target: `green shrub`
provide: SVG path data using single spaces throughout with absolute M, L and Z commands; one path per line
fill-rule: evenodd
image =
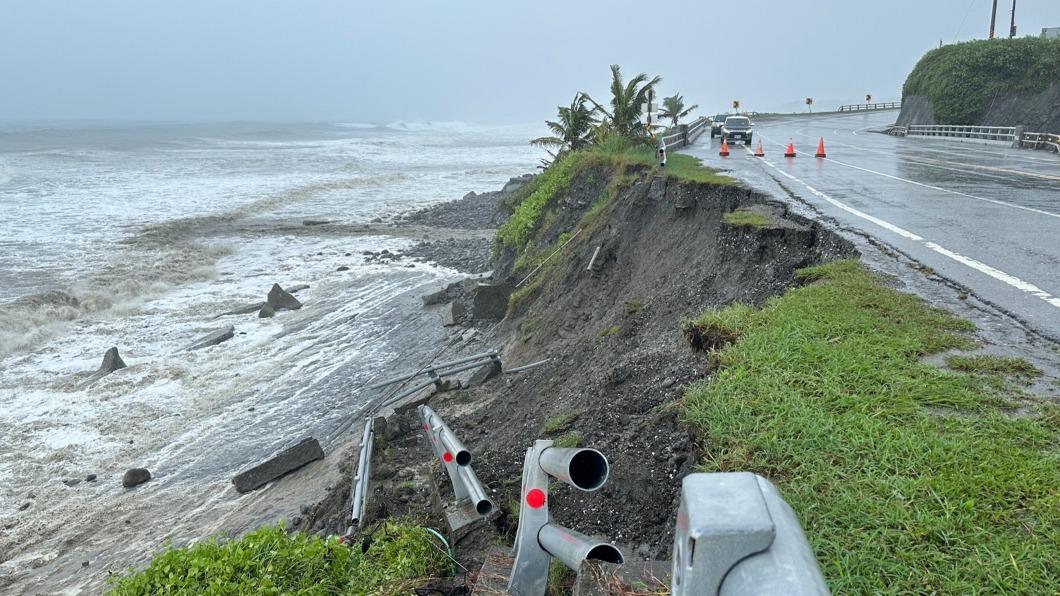
M 940 124 L 965 125 L 990 124 L 981 121 L 990 102 L 1000 95 L 1011 93 L 1039 93 L 1060 79 L 1060 40 L 1036 38 L 981 40 L 944 46 L 930 51 L 922 57 L 906 80 L 903 89 L 903 96 L 919 95 L 927 97 L 932 103 L 935 119 Z
M 541 431 L 545 434 L 551 434 L 568 426 L 580 416 L 580 413 L 574 412 L 567 413 L 551 417 L 546 420 Z
M 581 152 L 570 152 L 555 162 L 535 179 L 533 190 L 525 200 L 520 203 L 506 223 L 497 231 L 497 246 L 521 252 L 529 243 L 537 227 L 546 208 L 560 192 L 568 187 L 574 175 L 579 169 L 585 154 Z
M 433 538 L 424 528 L 400 522 L 386 524 L 374 534 L 371 545 L 366 552 L 340 544 L 336 538 L 323 539 L 300 532 L 288 534 L 282 526 L 263 527 L 237 540 L 210 539 L 185 548 L 170 549 L 157 556 L 145 570 L 112 579 L 112 594 L 116 596 L 211 594 L 215 595 L 284 594 L 320 595 L 341 594 L 355 595 L 410 593 L 418 579 L 449 575 L 449 561 Z
M 571 431 L 555 439 L 554 446 L 560 448 L 571 448 L 580 447 L 582 443 L 582 438 L 579 432 L 575 431 Z

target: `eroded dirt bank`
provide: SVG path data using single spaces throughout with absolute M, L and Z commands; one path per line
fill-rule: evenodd
M 611 477 L 604 489 L 582 494 L 561 484 L 550 496 L 551 513 L 557 521 L 582 532 L 607 536 L 621 546 L 629 559 L 669 558 L 679 479 L 694 469 L 697 440 L 682 423 L 678 401 L 687 385 L 707 375 L 716 365 L 702 349 L 703 338 L 686 338 L 681 322 L 708 309 L 738 302 L 758 305 L 792 285 L 795 269 L 857 254 L 852 244 L 818 224 L 788 212 L 787 206 L 745 188 L 654 177 L 649 170 L 601 165 L 585 168 L 547 204 L 525 253 L 502 248 L 495 260 L 494 283 L 521 284 L 511 301 L 507 317 L 497 325 L 482 320 L 471 323 L 489 332 L 478 345 L 501 346 L 506 369 L 548 358 L 549 363 L 527 372 L 495 377 L 480 385 L 435 395 L 429 401 L 475 454 L 474 469 L 503 513 L 493 525 L 457 544 L 457 559 L 474 573 L 489 545 L 510 541 L 525 449 L 538 437 L 598 448 L 610 459 Z M 445 523 L 431 505 L 431 485 L 438 486 L 445 501 L 452 493 L 423 441 L 414 409 L 389 416 L 381 447 L 376 452 L 366 533 L 383 517 L 410 513 L 431 518 L 442 528 Z M 316 506 L 305 521 L 339 529 L 348 515 L 349 475 L 328 500 Z M 733 212 L 755 214 L 757 225 L 733 225 Z M 537 273 L 527 276 L 543 260 Z

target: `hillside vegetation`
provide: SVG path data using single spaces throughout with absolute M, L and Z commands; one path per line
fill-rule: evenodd
M 980 40 L 946 46 L 930 51 L 920 60 L 906 80 L 903 89 L 903 98 L 914 96 L 926 97 L 933 105 L 935 120 L 940 124 L 969 125 L 982 123 L 982 119 L 992 101 L 1007 94 L 1035 94 L 1046 90 L 1052 84 L 1060 81 L 1060 39 L 1029 38 Z

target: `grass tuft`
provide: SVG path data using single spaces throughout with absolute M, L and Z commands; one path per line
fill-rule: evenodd
M 582 444 L 582 438 L 580 433 L 576 431 L 571 431 L 555 439 L 554 446 L 560 448 L 571 448 L 580 447 Z
M 686 419 L 701 435 L 706 471 L 754 471 L 774 480 L 801 520 L 834 594 L 876 593 L 1052 593 L 1060 580 L 1060 472 L 1055 409 L 1042 407 L 1037 416 L 1011 417 L 990 387 L 976 376 L 944 370 L 920 360 L 923 355 L 968 346 L 970 323 L 886 287 L 854 260 L 801 270 L 800 279 L 819 282 L 788 291 L 756 311 L 740 306 L 706 315 L 706 322 L 738 332 L 738 340 L 719 351 L 721 369 L 710 379 L 694 385 L 685 395 Z
M 609 337 L 621 333 L 622 329 L 619 325 L 613 325 L 598 332 L 599 337 Z
M 567 427 L 579 417 L 581 413 L 575 412 L 570 412 L 548 418 L 544 423 L 542 430 L 543 434 L 550 434 L 563 429 Z
M 951 356 L 946 359 L 946 365 L 952 369 L 970 373 L 1011 375 L 1016 376 L 1037 377 L 1043 375 L 1042 371 L 1023 358 L 991 355 L 973 355 L 971 356 Z
M 448 562 L 425 529 L 405 522 L 389 522 L 373 535 L 373 539 L 366 552 L 340 544 L 336 538 L 323 539 L 302 533 L 288 534 L 282 526 L 263 527 L 237 540 L 211 539 L 186 548 L 172 549 L 158 555 L 145 570 L 111 578 L 113 596 L 207 594 L 384 594 L 409 593 L 415 586 L 415 580 L 449 574 Z
M 736 227 L 750 227 L 758 229 L 763 229 L 773 227 L 776 223 L 771 219 L 761 213 L 740 209 L 726 213 L 723 217 L 724 223 Z

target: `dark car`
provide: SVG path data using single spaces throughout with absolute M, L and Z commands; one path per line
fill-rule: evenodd
M 750 145 L 752 141 L 753 133 L 752 123 L 748 117 L 744 116 L 730 116 L 726 118 L 721 130 L 721 134 L 723 139 L 730 141 L 742 140 L 746 145 Z

